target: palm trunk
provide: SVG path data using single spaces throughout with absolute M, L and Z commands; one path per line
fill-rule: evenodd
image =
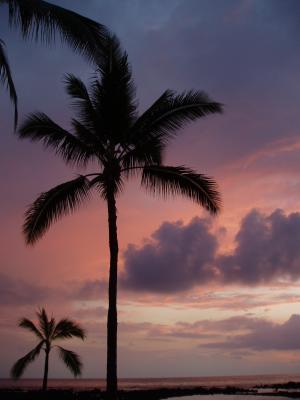
M 107 376 L 106 387 L 108 398 L 110 400 L 116 400 L 118 388 L 117 383 L 117 278 L 118 256 L 117 220 L 117 216 L 116 203 L 114 193 L 109 191 L 107 198 L 109 232 L 110 263 L 109 280 L 109 304 L 107 322 Z
M 43 383 L 42 390 L 45 391 L 47 390 L 48 376 L 49 357 L 49 354 L 50 350 L 46 344 L 45 355 L 45 359 L 44 372 Z

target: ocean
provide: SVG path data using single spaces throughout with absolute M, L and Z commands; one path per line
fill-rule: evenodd
M 199 396 L 178 397 L 175 397 L 168 399 L 170 400 L 245 400 L 245 396 L 237 395 L 207 395 L 201 396 L 203 395 Z M 265 397 L 267 396 L 255 396 L 247 395 L 246 399 L 249 400 L 286 400 L 289 398 L 276 396 L 271 396 Z
M 286 383 L 290 381 L 300 382 L 300 374 L 291 375 L 258 375 L 236 376 L 195 377 L 175 378 L 158 378 L 136 379 L 119 379 L 119 387 L 122 389 L 144 389 L 159 388 L 188 387 L 197 386 L 216 387 L 235 386 L 248 388 L 257 385 L 281 383 Z M 65 389 L 71 388 L 76 389 L 92 389 L 99 388 L 103 389 L 105 386 L 105 379 L 79 379 L 49 379 L 49 387 Z M 18 381 L 14 381 L 9 379 L 0 379 L 0 387 L 19 388 L 38 388 L 41 384 L 41 379 L 22 379 Z M 205 399 L 202 395 L 200 399 Z M 215 395 L 213 399 L 218 399 Z

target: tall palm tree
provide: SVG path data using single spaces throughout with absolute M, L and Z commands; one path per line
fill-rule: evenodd
M 78 117 L 71 120 L 72 129 L 68 132 L 43 113 L 32 113 L 20 128 L 19 137 L 41 142 L 45 147 L 54 150 L 68 164 L 79 167 L 86 167 L 90 161 L 96 161 L 98 166 L 97 170 L 61 184 L 40 195 L 26 212 L 24 231 L 27 243 L 32 245 L 40 239 L 54 221 L 76 210 L 79 205 L 88 199 L 90 193 L 93 188 L 106 203 L 108 212 L 109 245 L 110 253 L 109 288 L 109 302 L 107 326 L 107 391 L 111 399 L 117 398 L 117 279 L 118 257 L 117 218 L 116 199 L 129 177 L 141 175 L 141 186 L 156 195 L 169 196 L 182 195 L 207 209 L 211 214 L 216 214 L 220 208 L 220 198 L 216 184 L 212 179 L 185 166 L 171 166 L 163 164 L 163 153 L 170 139 L 187 123 L 210 114 L 222 112 L 222 105 L 211 100 L 205 93 L 193 90 L 179 94 L 166 90 L 147 111 L 138 116 L 133 83 L 126 53 L 122 50 L 116 36 L 107 39 L 106 49 L 98 73 L 93 79 L 89 90 L 81 80 L 72 75 L 67 75 L 65 79 L 66 89 L 71 99 Z
M 12 27 L 20 29 L 23 39 L 34 40 L 49 44 L 55 41 L 57 34 L 59 34 L 61 40 L 69 45 L 74 51 L 83 55 L 90 61 L 96 62 L 101 55 L 101 49 L 103 41 L 107 33 L 106 28 L 102 25 L 96 22 L 64 8 L 42 0 L 0 0 L 0 6 L 7 5 L 9 13 L 9 22 Z M 6 54 L 4 51 L 4 42 L 0 39 L 0 79 L 8 88 L 15 110 L 15 126 L 18 118 L 17 106 L 17 98 L 16 91 Z
M 44 308 L 37 312 L 38 322 L 38 327 L 30 320 L 26 318 L 20 319 L 19 326 L 35 334 L 38 340 L 38 345 L 14 364 L 11 370 L 11 374 L 12 378 L 16 379 L 20 378 L 28 365 L 36 359 L 42 349 L 45 351 L 45 358 L 43 384 L 42 389 L 46 390 L 47 388 L 49 361 L 49 354 L 53 347 L 57 347 L 60 357 L 66 366 L 75 377 L 81 374 L 82 367 L 82 363 L 79 356 L 74 352 L 57 345 L 53 345 L 53 342 L 64 339 L 68 339 L 73 337 L 77 337 L 83 340 L 85 339 L 85 331 L 75 322 L 66 318 L 60 320 L 57 324 L 53 317 L 49 319 Z

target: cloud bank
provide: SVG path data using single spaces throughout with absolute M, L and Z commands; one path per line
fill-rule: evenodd
M 21 279 L 15 279 L 1 273 L 0 276 L 0 304 L 5 306 L 8 305 L 30 305 L 42 302 L 50 295 L 52 289 L 35 284 L 29 283 Z M 56 295 L 53 293 L 54 297 Z
M 216 342 L 212 342 L 205 344 L 205 347 L 228 349 L 232 349 L 247 348 L 255 351 L 276 350 L 280 351 L 291 350 L 300 350 L 299 332 L 300 326 L 300 315 L 294 314 L 286 321 L 282 323 L 273 323 L 273 322 L 261 319 L 252 320 L 253 323 L 249 325 L 250 332 L 245 334 L 233 336 L 224 341 Z M 230 319 L 226 321 L 230 323 Z
M 171 293 L 187 290 L 197 285 L 215 284 L 226 285 L 234 284 L 251 285 L 265 284 L 281 281 L 294 281 L 300 279 L 300 213 L 292 213 L 287 215 L 279 209 L 267 215 L 253 208 L 242 220 L 238 231 L 235 237 L 235 248 L 231 255 L 221 255 L 217 236 L 212 232 L 210 223 L 208 219 L 194 218 L 190 223 L 185 225 L 181 222 L 170 223 L 166 222 L 161 225 L 141 247 L 130 244 L 124 253 L 124 272 L 120 279 L 122 287 L 130 290 L 145 291 L 157 293 Z
M 147 242 L 140 248 L 130 244 L 124 254 L 126 275 L 120 280 L 127 288 L 160 292 L 175 292 L 179 290 L 189 289 L 192 286 L 193 282 L 203 284 L 216 278 L 213 266 L 214 256 L 217 249 L 217 240 L 209 231 L 209 221 L 204 219 L 195 218 L 188 225 L 184 225 L 180 222 L 172 223 L 166 222 L 161 225 L 159 229 L 152 234 L 151 240 Z

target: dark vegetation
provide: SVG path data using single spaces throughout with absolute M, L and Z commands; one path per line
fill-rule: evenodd
M 166 399 L 172 397 L 199 395 L 226 394 L 255 394 L 255 391 L 233 387 L 219 388 L 211 388 L 196 387 L 192 388 L 176 388 L 145 390 L 128 390 L 124 391 L 120 390 L 118 393 L 118 400 L 153 400 Z M 31 390 L 27 391 L 19 390 L 0 390 L 0 396 L 7 400 L 74 400 L 108 400 L 105 391 L 97 390 L 98 389 L 85 391 L 83 390 L 78 391 L 70 390 L 49 390 L 45 393 L 41 391 Z

